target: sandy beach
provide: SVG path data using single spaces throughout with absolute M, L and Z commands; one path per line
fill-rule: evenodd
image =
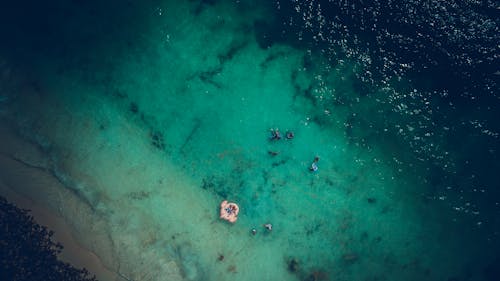
M 43 196 L 38 196 L 43 192 L 48 191 L 65 190 L 59 181 L 49 173 L 40 167 L 35 167 L 23 162 L 15 157 L 22 151 L 32 151 L 37 149 L 16 136 L 7 128 L 2 123 L 0 126 L 1 141 L 0 164 L 0 194 L 10 202 L 20 208 L 29 210 L 36 222 L 54 231 L 54 240 L 63 244 L 64 248 L 58 257 L 63 261 L 67 262 L 78 268 L 85 268 L 91 273 L 96 275 L 97 279 L 103 281 L 111 281 L 126 280 L 111 269 L 106 267 L 102 262 L 99 256 L 91 250 L 84 247 L 80 241 L 78 241 L 74 234 L 75 230 L 52 207 L 47 205 Z M 31 157 L 36 157 L 36 153 L 30 153 Z M 43 159 L 38 159 L 39 163 L 43 163 Z M 26 191 L 34 191 L 30 193 Z

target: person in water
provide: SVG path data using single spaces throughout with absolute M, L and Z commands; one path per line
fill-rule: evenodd
M 271 129 L 271 140 L 279 140 L 281 139 L 281 135 L 278 128 L 274 129 Z
M 268 223 L 266 224 L 264 224 L 264 226 L 268 231 L 272 231 L 272 224 Z
M 294 133 L 291 131 L 287 131 L 286 134 L 286 138 L 289 139 L 293 139 L 294 137 Z
M 310 168 L 309 169 L 310 171 L 315 172 L 319 169 L 318 168 L 317 163 L 319 162 L 319 158 L 317 155 L 314 159 L 313 163 L 312 163 Z
M 231 204 L 225 209 L 228 214 L 231 214 L 236 211 L 236 207 L 233 205 Z

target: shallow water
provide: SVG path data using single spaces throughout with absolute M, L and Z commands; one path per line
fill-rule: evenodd
M 16 38 L 1 48 L 2 90 L 0 102 L 2 120 L 38 146 L 47 160 L 43 167 L 66 185 L 106 226 L 102 226 L 112 242 L 111 251 L 99 253 L 99 246 L 109 242 L 92 237 L 92 233 L 80 233 L 82 242 L 103 256 L 110 267 L 131 280 L 417 280 L 489 280 L 497 258 L 499 205 L 494 174 L 498 167 L 497 98 L 493 97 L 464 102 L 461 95 L 449 100 L 440 92 L 434 94 L 423 81 L 413 82 L 410 76 L 384 77 L 374 83 L 360 83 L 369 67 L 331 45 L 335 56 L 313 41 L 298 40 L 296 34 L 276 35 L 276 23 L 283 15 L 282 10 L 270 5 L 233 1 L 188 1 L 182 4 L 156 0 L 142 4 L 109 2 L 105 4 L 75 2 L 36 7 L 47 13 L 28 12 L 31 21 L 14 20 L 1 31 Z M 218 219 L 218 205 L 226 199 L 240 204 L 239 220 L 233 226 Z M 295 132 L 294 139 L 269 140 L 271 127 Z M 64 208 L 77 208 L 60 198 L 52 198 L 65 217 Z M 320 158 L 317 173 L 308 170 L 316 155 Z M 65 216 L 76 225 L 90 222 Z M 262 224 L 273 223 L 273 232 L 267 232 Z

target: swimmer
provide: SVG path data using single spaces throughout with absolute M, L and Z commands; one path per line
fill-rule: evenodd
M 255 228 L 251 230 L 252 235 L 256 235 L 257 232 Z
M 268 223 L 266 224 L 264 224 L 264 226 L 268 231 L 272 231 L 272 224 Z
M 315 172 L 318 170 L 318 165 L 317 167 L 316 162 L 314 162 L 310 165 L 312 166 L 309 168 L 310 171 Z
M 294 133 L 291 131 L 287 131 L 286 134 L 286 138 L 289 139 L 293 139 L 294 137 Z
M 320 157 L 316 156 L 315 157 L 312 164 L 311 163 L 311 167 L 309 169 L 310 171 L 315 172 L 319 169 L 318 168 L 317 163 L 319 162 L 319 158 Z
M 271 135 L 272 133 L 271 140 L 277 140 L 281 139 L 281 135 L 278 128 L 274 129 L 271 129 Z

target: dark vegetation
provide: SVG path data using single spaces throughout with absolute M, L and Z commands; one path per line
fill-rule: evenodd
M 16 281 L 29 280 L 42 280 L 47 281 L 51 280 L 78 281 L 96 281 L 95 276 L 90 276 L 89 272 L 85 269 L 77 269 L 67 263 L 58 260 L 57 254 L 61 252 L 64 247 L 59 243 L 55 243 L 52 239 L 53 231 L 49 230 L 45 227 L 37 224 L 27 210 L 20 209 L 6 201 L 6 199 L 0 196 L 0 280 Z

